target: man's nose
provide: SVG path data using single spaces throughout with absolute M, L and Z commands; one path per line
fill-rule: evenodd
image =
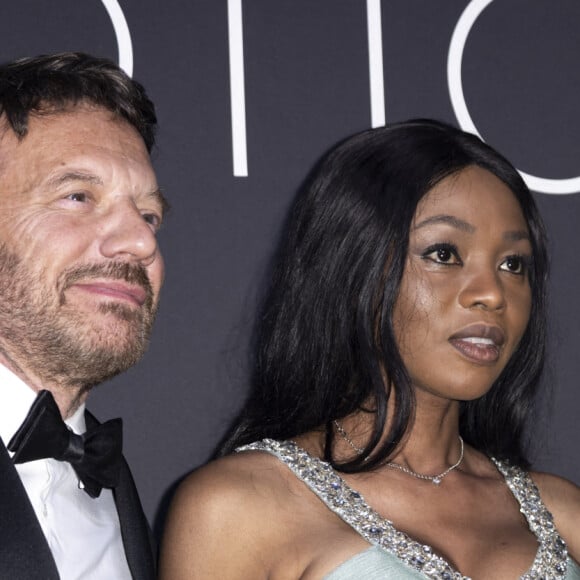
M 107 212 L 103 219 L 101 237 L 100 250 L 102 255 L 108 258 L 121 258 L 125 260 L 133 261 L 148 265 L 154 261 L 158 252 L 158 246 L 156 236 L 151 224 L 147 223 L 144 217 L 132 201 L 125 200 L 118 203 Z

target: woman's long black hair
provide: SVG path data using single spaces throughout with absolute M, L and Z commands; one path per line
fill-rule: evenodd
M 392 455 L 414 419 L 414 393 L 395 340 L 392 317 L 406 261 L 410 227 L 419 201 L 437 182 L 474 164 L 492 172 L 510 188 L 520 205 L 530 233 L 533 256 L 529 277 L 533 301 L 528 326 L 512 358 L 486 395 L 476 400 L 461 402 L 460 431 L 465 441 L 483 452 L 527 468 L 525 433 L 544 364 L 547 262 L 544 227 L 531 194 L 517 171 L 507 160 L 475 136 L 433 120 L 414 120 L 362 132 L 338 144 L 318 163 L 295 199 L 277 252 L 267 293 L 257 321 L 251 390 L 243 408 L 219 450 L 224 455 L 236 447 L 263 438 L 288 439 L 317 428 L 326 428 L 325 459 L 341 471 L 354 472 L 372 469 Z M 331 455 L 335 436 L 332 422 L 364 408 L 371 401 L 375 425 L 364 454 L 338 464 Z M 387 405 L 393 405 L 396 411 L 387 436 L 378 448 L 386 423 Z M 364 459 L 374 449 L 371 459 Z

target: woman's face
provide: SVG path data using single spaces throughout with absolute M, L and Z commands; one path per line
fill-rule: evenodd
M 484 395 L 504 368 L 517 346 L 527 326 L 531 305 L 531 292 L 528 273 L 532 252 L 527 225 L 518 202 L 509 188 L 489 171 L 473 166 L 440 181 L 419 203 L 410 231 L 408 256 L 399 294 L 393 313 L 393 322 L 398 346 L 415 389 L 448 399 L 471 400 Z

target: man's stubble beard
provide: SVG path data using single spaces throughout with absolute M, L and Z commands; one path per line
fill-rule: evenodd
M 156 309 L 154 305 L 152 288 L 145 270 L 141 265 L 115 262 L 104 264 L 90 264 L 72 268 L 60 274 L 55 288 L 42 287 L 48 283 L 43 270 L 34 272 L 16 255 L 0 244 L 0 351 L 25 374 L 30 371 L 45 385 L 51 383 L 66 387 L 79 387 L 84 391 L 130 368 L 141 358 L 147 348 Z M 93 315 L 88 309 L 76 308 L 66 300 L 66 290 L 77 281 L 88 281 L 92 278 L 122 280 L 143 286 L 147 294 L 145 303 L 139 308 L 116 302 L 103 301 L 96 307 Z

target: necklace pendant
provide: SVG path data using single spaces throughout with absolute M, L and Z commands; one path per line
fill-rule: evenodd
M 439 486 L 441 482 L 441 478 L 439 477 L 434 477 L 432 481 L 435 485 Z

